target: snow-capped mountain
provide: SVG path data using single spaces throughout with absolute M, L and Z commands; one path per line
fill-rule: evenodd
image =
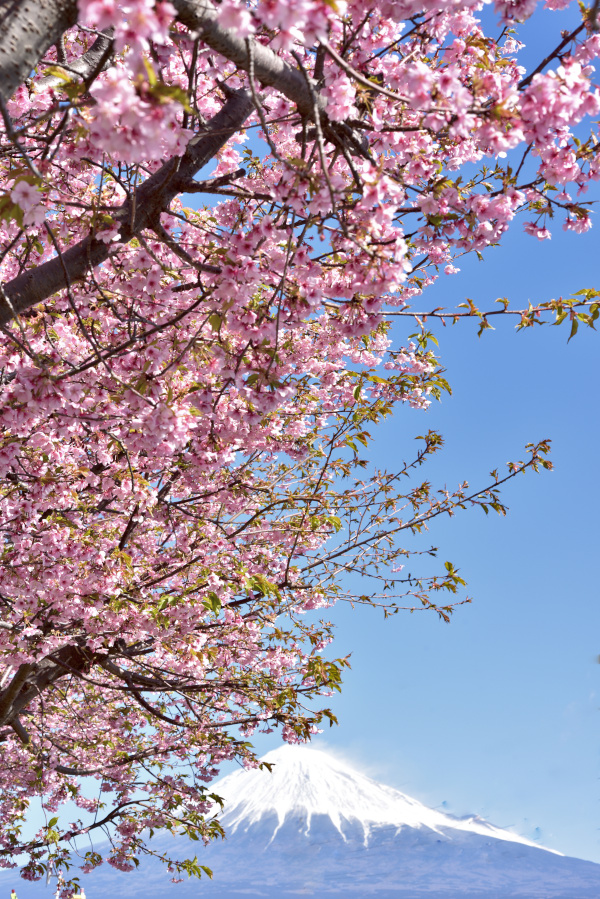
M 600 899 L 600 865 L 564 857 L 476 817 L 456 818 L 429 808 L 393 788 L 380 784 L 326 753 L 304 747 L 284 747 L 266 755 L 263 760 L 273 765 L 272 774 L 265 770 L 237 771 L 214 786 L 225 801 L 223 820 L 228 836 L 226 843 L 208 848 L 205 859 L 216 875 L 204 894 L 231 899 L 244 896 L 287 897 L 307 895 L 323 899 L 372 897 L 376 899 L 551 899 Z
M 456 818 L 429 808 L 391 787 L 378 783 L 327 753 L 303 746 L 285 746 L 268 754 L 261 760 L 274 766 L 271 774 L 258 769 L 249 771 L 241 770 L 225 778 L 215 786 L 215 790 L 225 801 L 225 813 L 222 819 L 227 831 L 231 834 L 258 826 L 268 829 L 267 821 L 276 823 L 271 839 L 275 838 L 279 829 L 289 819 L 300 823 L 300 832 L 307 836 L 320 818 L 327 818 L 346 842 L 346 831 L 362 830 L 364 846 L 368 848 L 370 839 L 381 827 L 418 828 L 440 835 L 448 829 L 539 847 L 517 835 L 491 825 L 479 817 Z
M 222 818 L 228 839 L 208 847 L 164 837 L 154 841 L 156 846 L 182 858 L 197 855 L 199 862 L 212 868 L 215 879 L 171 884 L 164 868 L 154 861 L 143 862 L 135 873 L 122 874 L 105 865 L 85 879 L 87 899 L 105 899 L 122 894 L 141 899 L 168 898 L 276 899 L 311 896 L 315 899 L 525 899 L 600 899 L 600 865 L 562 856 L 476 817 L 456 818 L 431 809 L 392 788 L 376 782 L 326 753 L 303 747 L 283 747 L 263 757 L 274 770 L 241 770 L 222 779 L 212 789 L 226 801 Z M 18 889 L 19 899 L 52 895 L 40 885 L 25 884 Z M 14 885 L 0 874 L 0 889 Z

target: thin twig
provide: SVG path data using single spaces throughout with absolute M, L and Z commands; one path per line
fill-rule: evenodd
M 407 99 L 401 95 L 387 89 L 363 76 L 349 64 L 331 47 L 327 41 L 321 40 L 321 44 L 326 51 L 343 70 L 355 80 L 363 86 L 380 94 L 398 102 L 407 102 Z
M 14 130 L 12 121 L 2 96 L 0 94 L 0 113 L 4 122 L 7 136 L 19 152 L 23 159 L 26 165 L 35 177 L 43 182 L 43 178 L 36 166 L 30 159 L 27 153 L 21 144 Z

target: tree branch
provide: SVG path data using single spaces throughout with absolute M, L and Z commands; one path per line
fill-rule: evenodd
M 204 43 L 246 72 L 249 68 L 249 57 L 246 40 L 220 25 L 217 18 L 217 11 L 211 0 L 174 0 L 173 4 L 177 12 L 177 19 L 191 31 L 195 31 Z M 301 72 L 281 59 L 271 48 L 251 39 L 254 74 L 257 81 L 266 86 L 274 86 L 296 105 L 302 115 L 312 119 L 314 110 L 312 98 L 305 79 Z M 324 114 L 326 106 L 325 100 L 318 95 L 318 110 Z
M 269 47 L 255 40 L 242 38 L 219 24 L 216 9 L 211 0 L 174 0 L 178 20 L 192 31 L 196 32 L 204 43 L 246 72 L 252 68 L 253 77 L 264 86 L 274 86 L 295 105 L 302 116 L 313 121 L 320 120 L 325 130 L 325 137 L 336 145 L 343 147 L 348 141 L 359 155 L 369 159 L 367 141 L 345 123 L 329 122 L 326 112 L 327 103 L 319 91 L 317 82 L 307 74 L 285 62 Z
M 77 0 L 7 0 L 0 0 L 0 98 L 5 101 L 9 100 L 13 93 L 30 75 L 32 71 L 51 46 L 59 41 L 63 33 L 77 22 Z
M 58 773 L 73 776 L 83 777 L 92 776 L 96 774 L 104 774 L 114 768 L 123 767 L 137 761 L 141 761 L 159 755 L 165 755 L 166 751 L 161 748 L 152 748 L 152 749 L 129 755 L 125 757 L 97 768 L 83 769 L 61 765 L 56 765 L 54 770 Z
M 0 694 L 0 726 L 9 725 L 18 731 L 14 726 L 19 714 L 44 690 L 60 678 L 65 676 L 71 670 L 84 671 L 90 663 L 91 659 L 90 653 L 83 647 L 71 644 L 64 647 L 54 654 L 56 659 L 46 658 L 34 665 L 30 664 L 21 665 L 10 684 Z
M 162 212 L 167 211 L 172 201 L 240 128 L 253 109 L 251 97 L 245 90 L 235 92 L 219 111 L 190 142 L 183 157 L 171 157 L 159 170 L 146 180 L 124 204 L 113 211 L 113 218 L 121 224 L 120 241 L 126 244 L 147 228 L 151 228 Z M 20 314 L 73 283 L 83 280 L 88 272 L 109 258 L 111 247 L 97 238 L 93 230 L 87 237 L 61 254 L 4 284 L 4 296 L 0 292 L 0 326 L 8 324 L 14 317 L 14 313 Z
M 73 74 L 82 78 L 84 82 L 90 82 L 109 64 L 113 54 L 112 28 L 101 33 L 91 47 L 80 57 L 69 62 L 60 62 L 59 65 L 69 74 Z M 58 75 L 47 75 L 32 84 L 36 92 L 61 85 L 63 81 Z

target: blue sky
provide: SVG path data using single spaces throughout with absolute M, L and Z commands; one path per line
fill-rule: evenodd
M 460 814 L 476 812 L 560 851 L 600 862 L 597 689 L 600 614 L 597 581 L 598 510 L 600 495 L 596 446 L 600 435 L 596 395 L 598 333 L 581 332 L 567 345 L 568 328 L 547 327 L 515 333 L 514 323 L 506 322 L 478 339 L 472 322 L 438 330 L 441 356 L 454 394 L 425 413 L 403 410 L 378 431 L 372 453 L 374 463 L 392 468 L 426 426 L 442 431 L 447 447 L 422 473 L 422 477 L 453 486 L 466 477 L 473 486 L 486 484 L 487 472 L 521 456 L 525 442 L 551 437 L 555 471 L 516 478 L 503 493 L 511 509 L 506 519 L 473 510 L 431 526 L 430 540 L 440 547 L 440 559 L 452 559 L 461 569 L 475 602 L 458 610 L 448 626 L 427 613 L 402 614 L 387 622 L 368 610 L 335 609 L 332 616 L 338 623 L 337 653 L 353 652 L 343 696 L 334 704 L 341 725 L 320 737 L 316 745 L 342 751 L 374 775 L 429 804 Z M 488 251 L 484 262 L 461 259 L 462 272 L 437 284 L 423 299 L 423 309 L 469 297 L 489 309 L 497 296 L 508 296 L 518 306 L 597 285 L 598 233 L 576 236 L 559 231 L 545 244 L 523 234 L 518 223 L 503 247 Z M 410 329 L 405 322 L 395 330 L 401 343 Z

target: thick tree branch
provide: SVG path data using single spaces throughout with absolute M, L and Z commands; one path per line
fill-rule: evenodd
M 57 680 L 69 673 L 70 670 L 85 671 L 91 661 L 91 655 L 85 648 L 75 645 L 67 645 L 55 653 L 55 660 L 48 657 L 33 665 L 29 664 L 20 666 L 11 682 L 0 694 L 0 726 L 10 725 L 18 732 L 18 716 L 32 701 Z
M 250 61 L 245 38 L 240 37 L 230 30 L 223 27 L 218 22 L 216 9 L 211 0 L 174 0 L 173 4 L 177 12 L 177 19 L 191 31 L 195 31 L 204 43 L 245 71 L 249 71 Z M 278 56 L 271 48 L 256 41 L 252 41 L 252 55 L 255 79 L 265 86 L 274 86 L 296 105 L 302 115 L 312 119 L 314 111 L 313 101 L 304 76 L 297 68 L 291 66 Z M 320 96 L 318 102 L 320 112 L 324 112 L 326 103 Z
M 84 769 L 62 765 L 56 765 L 55 769 L 58 773 L 73 776 L 85 777 L 97 774 L 104 774 L 108 771 L 126 766 L 134 762 L 152 758 L 158 755 L 166 755 L 165 749 L 159 748 L 153 748 L 153 749 L 129 755 L 97 768 Z
M 11 726 L 14 731 L 24 745 L 28 745 L 31 741 L 30 736 L 26 729 L 23 725 L 18 717 L 15 717 L 11 722 Z
M 232 95 L 221 109 L 190 142 L 183 157 L 173 157 L 139 187 L 131 198 L 114 211 L 113 218 L 121 223 L 120 242 L 127 243 L 159 219 L 161 213 L 167 211 L 172 201 L 240 128 L 253 109 L 251 97 L 246 91 L 241 90 Z M 13 311 L 20 314 L 71 284 L 83 280 L 88 272 L 109 258 L 111 247 L 97 238 L 93 232 L 84 239 L 61 254 L 21 275 L 4 285 L 4 292 L 8 301 L 0 293 L 0 326 L 9 323 L 14 317 Z
M 39 61 L 45 54 L 49 47 L 56 43 L 67 29 L 75 25 L 77 21 L 77 0 L 7 0 L 0 0 L 0 97 L 6 102 L 17 88 L 27 79 Z
M 257 41 L 241 38 L 232 31 L 220 25 L 217 18 L 217 11 L 211 0 L 174 0 L 178 20 L 192 31 L 196 32 L 203 42 L 247 73 L 252 69 L 253 77 L 264 86 L 274 86 L 295 105 L 302 116 L 311 120 L 320 119 L 326 139 L 341 147 L 346 147 L 348 142 L 356 153 L 369 159 L 367 141 L 346 123 L 329 123 L 326 112 L 326 102 L 319 91 L 317 82 L 306 73 L 288 64 L 269 47 Z
M 82 78 L 84 82 L 90 82 L 111 62 L 113 51 L 112 28 L 100 34 L 89 50 L 80 57 L 68 62 L 58 63 L 67 73 L 76 75 Z M 33 83 L 36 92 L 62 85 L 62 79 L 56 75 L 48 75 Z
M 27 664 L 22 664 L 17 670 L 12 680 L 4 690 L 0 694 L 0 724 L 4 724 L 10 716 L 11 705 L 25 684 L 30 673 L 34 670 L 34 666 Z

